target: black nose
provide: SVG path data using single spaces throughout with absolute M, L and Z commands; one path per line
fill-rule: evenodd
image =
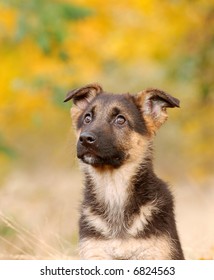
M 96 136 L 92 133 L 88 132 L 84 132 L 80 135 L 79 140 L 82 145 L 87 145 L 85 146 L 92 145 L 96 142 Z

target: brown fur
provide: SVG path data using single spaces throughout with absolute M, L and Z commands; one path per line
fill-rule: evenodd
M 66 101 L 73 99 L 76 106 L 71 108 L 71 112 L 77 135 L 77 154 L 81 161 L 81 165 L 85 178 L 84 198 L 81 206 L 80 231 L 80 256 L 84 259 L 184 259 L 175 224 L 173 199 L 166 183 L 159 179 L 154 173 L 152 163 L 152 140 L 157 130 L 167 119 L 166 107 L 179 107 L 179 100 L 157 89 L 151 89 L 145 90 L 135 95 L 124 94 L 120 95 L 106 94 L 98 84 L 92 84 L 69 92 Z

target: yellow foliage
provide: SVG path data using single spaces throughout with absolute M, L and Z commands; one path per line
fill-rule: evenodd
M 1 10 L 1 29 L 3 29 L 8 35 L 12 37 L 13 34 L 15 29 L 16 23 L 16 11 L 12 9 L 8 9 L 4 7 L 0 6 Z M 1 33 L 0 35 L 0 39 L 2 39 Z
M 189 82 L 185 76 L 189 73 L 186 64 L 181 68 L 186 56 L 194 54 L 197 59 L 197 52 L 203 51 L 205 35 L 210 38 L 212 28 L 206 28 L 209 21 L 209 11 L 212 11 L 213 3 L 205 0 L 189 1 L 181 1 L 135 0 L 121 1 L 79 0 L 74 2 L 81 7 L 88 7 L 93 11 L 91 15 L 77 21 L 67 21 L 65 25 L 67 29 L 67 35 L 60 43 L 52 44 L 51 53 L 45 53 L 34 39 L 28 33 L 20 40 L 15 40 L 19 12 L 17 8 L 0 4 L 0 25 L 1 29 L 0 40 L 1 44 L 0 51 L 1 60 L 0 69 L 0 135 L 4 135 L 6 143 L 13 136 L 12 147 L 19 129 L 31 129 L 38 125 L 36 119 L 40 119 L 42 126 L 50 114 L 54 123 L 66 114 L 59 105 L 63 100 L 63 92 L 80 84 L 97 81 L 111 88 L 108 90 L 139 90 L 146 86 L 159 86 L 178 94 L 178 98 L 187 101 L 186 94 L 195 101 L 200 97 L 194 92 L 199 82 L 212 86 L 211 71 L 202 78 L 202 74 L 198 74 L 198 80 Z M 180 125 L 181 133 L 189 134 L 191 140 L 186 142 L 184 146 L 191 154 L 201 157 L 206 153 L 206 161 L 210 164 L 213 153 L 208 153 L 210 143 L 213 139 L 213 135 L 209 134 L 209 138 L 204 139 L 200 137 L 202 124 L 210 124 L 213 117 L 213 111 L 209 104 L 204 111 L 199 111 L 200 117 L 190 118 L 196 107 L 190 105 L 189 115 L 183 111 L 181 119 L 185 126 Z M 184 70 L 184 80 L 174 76 L 167 78 L 167 70 L 176 71 L 180 68 Z M 73 4 L 73 1 L 62 1 L 57 2 Z M 200 64 L 206 69 L 206 60 Z M 212 50 L 212 46 L 208 47 L 208 51 Z M 197 140 L 192 147 L 192 141 Z M 53 102 L 57 97 L 58 103 Z M 183 117 L 190 120 L 183 121 Z M 179 114 L 176 121 L 179 123 Z M 206 132 L 210 129 L 208 125 Z

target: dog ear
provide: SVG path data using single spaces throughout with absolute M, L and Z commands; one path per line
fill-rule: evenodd
M 155 133 L 158 128 L 166 121 L 168 116 L 167 114 L 167 110 L 165 109 L 170 108 L 179 107 L 180 101 L 176 98 L 175 98 L 161 90 L 157 89 L 154 89 L 150 88 L 152 89 L 147 89 L 138 93 L 135 97 L 135 100 L 137 104 L 140 108 L 143 114 L 143 116 L 146 122 L 148 127 L 152 133 Z
M 83 87 L 75 89 L 69 92 L 68 93 L 64 101 L 65 102 L 70 101 L 68 100 L 73 99 L 73 102 L 79 109 L 84 110 L 94 97 L 102 92 L 104 92 L 103 91 L 102 87 L 98 84 L 94 83 L 96 84 L 89 84 Z

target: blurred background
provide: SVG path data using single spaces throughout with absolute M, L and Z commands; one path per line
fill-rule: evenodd
M 93 82 L 99 82 L 106 91 L 118 93 L 130 92 L 135 93 L 147 87 L 156 87 L 166 91 L 181 100 L 181 108 L 169 110 L 169 120 L 159 131 L 155 141 L 155 167 L 157 174 L 171 184 L 171 188 L 175 195 L 177 224 L 186 258 L 191 259 L 214 259 L 214 224 L 213 220 L 214 206 L 214 106 L 214 1 L 200 0 L 162 0 L 131 0 L 123 1 L 76 0 L 0 0 L 0 7 L 0 244 L 0 259 L 77 258 L 78 224 L 78 212 L 82 189 L 82 176 L 79 171 L 75 150 L 75 137 L 71 124 L 69 109 L 72 104 L 62 103 L 68 90 Z

